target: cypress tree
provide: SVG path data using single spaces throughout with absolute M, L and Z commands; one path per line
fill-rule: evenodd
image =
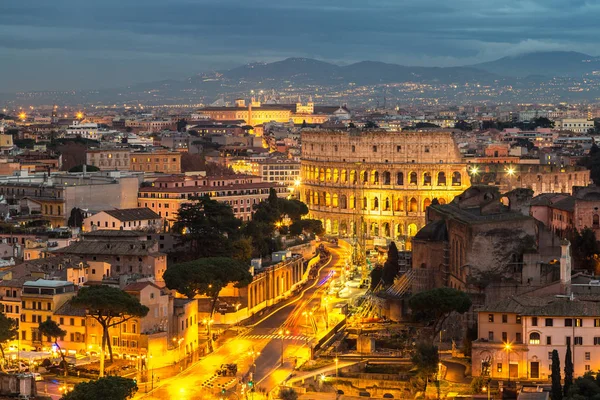
M 559 355 L 557 350 L 552 350 L 552 373 L 551 377 L 552 381 L 552 385 L 551 394 L 552 400 L 562 400 L 563 398 L 562 385 L 561 387 L 560 362 Z
M 573 384 L 573 379 L 574 369 L 571 350 L 570 343 L 567 343 L 567 347 L 565 359 L 565 363 L 564 372 L 565 372 L 564 379 L 564 384 L 563 389 L 564 397 L 568 397 L 570 388 Z

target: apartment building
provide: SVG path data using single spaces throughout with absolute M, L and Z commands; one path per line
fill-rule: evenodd
M 138 200 L 138 206 L 149 208 L 163 218 L 171 226 L 176 219 L 177 213 L 182 204 L 193 202 L 197 198 L 207 195 L 211 198 L 230 205 L 236 217 L 246 221 L 251 219 L 254 205 L 267 198 L 271 188 L 275 189 L 280 197 L 285 197 L 288 193 L 287 188 L 268 182 L 262 182 L 260 178 L 255 176 L 233 174 L 224 176 L 171 176 L 157 179 L 151 183 L 151 186 L 143 186 L 139 189 Z
M 176 151 L 164 150 L 157 150 L 150 152 L 139 152 L 131 153 L 130 158 L 130 171 L 153 172 L 159 172 L 173 174 L 181 173 L 181 153 Z
M 86 164 L 97 167 L 101 170 L 119 170 L 126 171 L 130 170 L 130 158 L 131 150 L 127 148 L 119 148 L 115 147 L 113 148 L 87 149 L 86 153 Z
M 89 232 L 95 229 L 120 230 L 133 230 L 156 231 L 162 229 L 162 218 L 155 212 L 147 208 L 133 208 L 131 209 L 119 209 L 102 211 L 84 219 L 82 227 L 84 231 Z

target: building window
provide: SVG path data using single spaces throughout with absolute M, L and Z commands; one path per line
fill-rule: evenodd
M 551 360 L 552 360 L 552 352 L 548 352 L 548 359 Z
M 502 317 L 502 323 L 507 323 L 508 321 L 508 316 L 505 314 L 503 314 Z
M 489 331 L 488 334 L 488 339 L 489 341 L 493 341 L 494 339 L 494 333 L 493 331 Z
M 517 324 L 521 324 L 522 320 L 522 316 L 521 315 L 517 315 L 516 318 L 516 322 Z
M 529 343 L 535 345 L 540 344 L 540 334 L 536 332 L 533 332 L 530 334 Z
M 351 147 L 351 151 L 353 154 L 356 150 L 355 145 L 352 145 Z
M 516 343 L 522 343 L 522 336 L 521 332 L 516 332 Z
M 585 359 L 586 361 L 590 361 L 591 359 L 591 353 L 589 352 L 585 352 Z
M 374 153 L 375 152 L 376 154 L 377 150 L 377 146 L 373 146 L 372 148 Z
M 575 318 L 574 321 L 574 326 L 577 327 L 582 327 L 582 318 Z
M 591 369 L 590 365 L 588 364 L 586 364 L 585 367 L 585 371 L 590 371 Z
M 494 321 L 494 314 L 488 314 L 488 322 L 493 323 Z
M 574 321 L 570 318 L 566 318 L 565 321 L 565 327 L 569 327 L 573 326 L 572 322 Z
M 548 345 L 552 345 L 552 340 L 551 336 L 547 336 L 546 339 L 546 344 Z
M 545 326 L 548 327 L 552 327 L 553 325 L 553 319 L 551 318 L 546 318 L 545 321 Z
M 595 318 L 594 321 L 594 327 L 600 327 L 600 318 Z
M 508 342 L 508 337 L 507 332 L 502 332 L 502 341 L 504 342 Z
M 536 317 L 532 317 L 532 326 L 538 326 L 538 318 Z
M 497 363 L 497 372 L 501 373 L 502 371 L 502 363 Z
M 583 343 L 582 337 L 574 337 L 574 345 L 582 345 Z

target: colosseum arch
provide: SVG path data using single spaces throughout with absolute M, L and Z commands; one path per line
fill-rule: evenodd
M 361 180 L 363 184 L 364 184 L 368 183 L 369 179 L 369 172 L 370 171 L 366 170 L 362 172 L 362 178 Z
M 386 197 L 384 203 L 384 211 L 389 211 L 391 210 L 390 201 L 389 197 Z
M 342 209 L 347 209 L 347 199 L 346 195 L 341 194 L 339 201 L 339 207 Z
M 348 173 L 346 169 L 342 169 L 341 171 L 340 178 L 341 183 L 347 183 L 348 179 Z
M 325 206 L 330 207 L 331 205 L 331 197 L 330 193 L 326 193 L 325 196 Z
M 385 171 L 383 174 L 383 184 L 386 185 L 390 185 L 391 183 L 391 173 L 389 171 Z
M 402 172 L 397 172 L 396 177 L 396 184 L 399 185 L 404 185 L 404 173 Z
M 376 237 L 380 236 L 379 227 L 378 223 L 374 222 L 372 222 L 370 228 L 371 236 L 375 236 Z
M 332 207 L 339 207 L 339 203 L 338 194 L 333 194 L 332 199 Z
M 372 210 L 378 210 L 379 208 L 379 201 L 378 197 L 374 197 L 372 201 Z
M 362 204 L 361 206 L 362 210 L 366 210 L 368 206 L 368 200 L 366 196 L 365 197 L 364 195 Z
M 357 172 L 355 170 L 351 170 L 350 173 L 350 183 L 355 184 L 357 183 Z
M 350 195 L 349 200 L 349 208 L 354 210 L 355 208 L 356 210 L 356 197 L 354 195 Z
M 423 185 L 426 186 L 431 186 L 432 180 L 431 173 L 429 172 L 424 172 L 423 175 Z
M 331 169 L 327 168 L 329 169 L 326 169 L 326 176 L 325 180 L 328 182 L 330 182 L 332 178 L 332 174 Z
M 404 234 L 403 224 L 399 223 L 396 225 L 396 238 L 400 239 Z
M 408 211 L 411 212 L 418 212 L 418 204 L 417 200 L 413 197 L 414 198 L 411 198 L 409 202 L 409 206 Z
M 371 183 L 374 184 L 379 184 L 379 172 L 377 171 L 372 171 L 372 176 Z
M 339 177 L 339 171 L 336 167 L 333 171 L 333 181 L 334 183 L 338 183 Z
M 424 211 L 430 206 L 431 202 L 432 201 L 428 198 L 426 198 L 423 203 L 423 211 Z
M 323 168 L 322 167 L 319 171 L 319 181 L 324 182 L 325 180 L 325 169 Z
M 344 235 L 348 233 L 348 229 L 347 224 L 345 221 L 341 221 L 343 222 L 340 222 L 340 226 L 339 227 L 340 233 Z
M 452 186 L 460 186 L 462 183 L 462 177 L 460 172 L 456 171 L 452 173 Z
M 327 219 L 325 225 L 325 231 L 327 234 L 331 234 L 331 228 L 332 230 L 331 221 L 330 219 Z
M 441 171 L 438 174 L 437 181 L 437 185 L 440 186 L 446 186 L 446 177 L 445 172 Z
M 339 234 L 339 221 L 334 219 L 332 229 L 332 234 Z
M 407 230 L 407 234 L 409 237 L 413 237 L 416 235 L 417 231 L 417 225 L 413 223 L 412 223 L 408 225 Z
M 313 193 L 313 204 L 315 205 L 319 205 L 319 195 L 317 191 L 316 191 L 314 192 Z
M 409 184 L 413 185 L 417 185 L 418 181 L 418 177 L 416 172 L 410 172 L 409 177 Z
M 404 211 L 404 202 L 402 198 L 400 197 L 396 199 L 395 206 L 395 210 L 393 211 Z
M 388 222 L 384 222 L 382 225 L 382 236 L 385 237 L 389 237 L 391 236 L 390 231 L 390 225 Z

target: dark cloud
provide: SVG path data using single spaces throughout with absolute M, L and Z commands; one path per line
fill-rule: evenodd
M 0 2 L 0 76 L 4 77 L 0 91 L 112 87 L 143 81 L 185 77 L 205 70 L 228 67 L 251 61 L 270 61 L 292 56 L 312 57 L 343 63 L 367 59 L 411 65 L 458 65 L 486 61 L 507 55 L 539 50 L 566 49 L 594 53 L 599 30 L 596 20 L 600 5 L 585 0 L 455 0 L 451 2 L 438 0 L 326 0 L 253 0 L 105 0 L 101 1 L 79 0 L 21 0 Z

